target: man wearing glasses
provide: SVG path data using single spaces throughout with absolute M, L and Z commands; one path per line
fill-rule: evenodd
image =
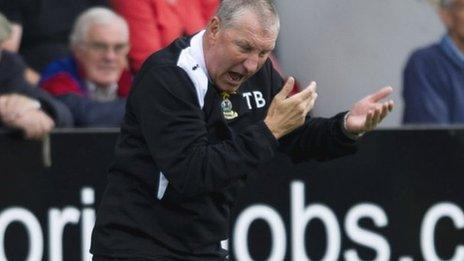
M 126 56 L 129 50 L 129 35 L 127 23 L 119 16 L 108 9 L 99 7 L 90 9 L 79 16 L 74 26 L 70 39 L 73 56 L 52 63 L 43 71 L 40 86 L 55 96 L 66 104 L 73 114 L 75 125 L 79 127 L 117 127 L 121 122 L 124 114 L 125 100 L 131 84 L 131 76 L 126 69 Z

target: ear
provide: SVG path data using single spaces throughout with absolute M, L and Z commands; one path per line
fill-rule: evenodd
M 447 29 L 451 28 L 453 25 L 453 20 L 451 12 L 451 10 L 443 8 L 440 8 L 438 12 L 441 19 L 443 23 Z
M 207 32 L 213 39 L 217 38 L 218 34 L 221 29 L 222 25 L 219 17 L 215 16 L 210 20 L 210 21 L 207 26 Z

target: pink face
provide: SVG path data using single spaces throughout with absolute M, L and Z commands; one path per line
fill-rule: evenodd
M 205 59 L 209 75 L 217 87 L 224 91 L 231 93 L 236 91 L 240 86 L 244 82 L 259 70 L 263 65 L 274 48 L 277 36 L 277 32 L 272 32 L 263 30 L 259 23 L 255 14 L 251 12 L 245 12 L 240 18 L 240 22 L 235 26 L 227 28 L 223 27 L 218 18 L 214 18 L 208 27 L 208 30 L 205 36 L 207 43 L 205 47 Z
M 87 33 L 87 41 L 74 48 L 74 53 L 79 63 L 82 67 L 88 80 L 95 83 L 100 86 L 107 86 L 117 82 L 119 79 L 122 72 L 126 65 L 126 56 L 129 50 L 128 37 L 122 29 L 121 30 L 117 23 L 109 25 L 91 25 Z

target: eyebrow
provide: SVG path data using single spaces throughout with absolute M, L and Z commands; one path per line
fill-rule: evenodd
M 255 49 L 257 49 L 256 46 L 249 42 L 245 40 L 237 39 L 233 41 L 235 42 L 235 43 L 242 46 L 249 47 Z M 273 52 L 271 51 L 275 48 L 272 47 L 270 48 L 265 48 L 260 51 L 269 52 Z

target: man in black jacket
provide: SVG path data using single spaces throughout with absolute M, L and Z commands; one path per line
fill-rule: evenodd
M 26 138 L 39 139 L 50 132 L 54 126 L 64 127 L 72 125 L 72 117 L 68 109 L 62 104 L 40 89 L 34 88 L 27 83 L 24 76 L 26 66 L 20 56 L 11 52 L 5 51 L 0 48 L 0 128 L 1 126 L 22 130 Z M 0 46 L 9 36 L 11 29 L 9 22 L 0 13 Z
M 357 135 L 374 128 L 393 107 L 393 102 L 379 103 L 393 91 L 389 86 L 357 102 L 349 112 L 341 113 L 330 119 L 310 118 L 307 113 L 312 109 L 317 96 L 314 82 L 298 94 L 288 97 L 295 81 L 290 77 L 285 83 L 273 68 L 268 56 L 274 47 L 279 29 L 279 20 L 274 7 L 268 0 L 223 0 L 217 13 L 205 30 L 190 38 L 181 38 L 165 49 L 151 56 L 142 67 L 128 100 L 124 122 L 116 149 L 116 160 L 110 169 L 109 180 L 98 215 L 91 248 L 95 260 L 223 260 L 227 254 L 219 245 L 228 235 L 227 225 L 231 207 L 237 196 L 238 188 L 244 184 L 247 177 L 254 174 L 259 166 L 272 160 L 278 151 L 284 152 L 295 162 L 316 158 L 322 160 L 343 156 L 354 151 Z

